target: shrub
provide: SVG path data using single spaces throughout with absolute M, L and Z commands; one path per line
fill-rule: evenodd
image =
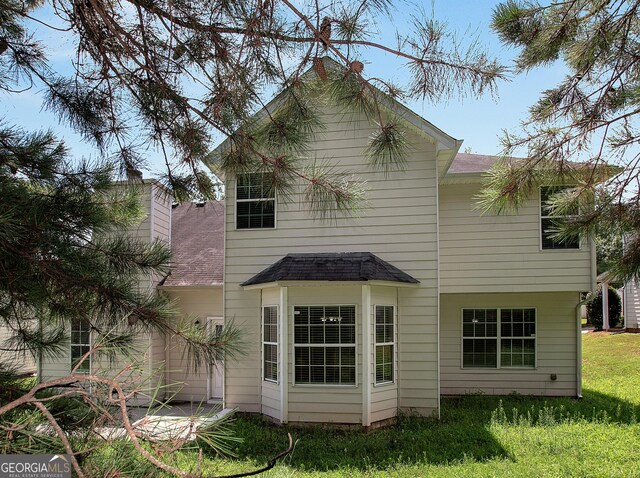
M 598 330 L 602 330 L 603 326 L 602 299 L 602 287 L 598 292 L 598 293 L 587 305 L 588 318 L 590 323 Z M 621 316 L 622 302 L 620 296 L 614 288 L 610 287 L 608 289 L 609 315 L 609 327 L 615 327 L 621 324 Z

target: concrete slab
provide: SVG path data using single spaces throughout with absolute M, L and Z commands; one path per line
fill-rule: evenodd
M 177 440 L 192 441 L 196 439 L 198 430 L 228 415 L 235 410 L 227 408 L 223 409 L 220 404 L 199 404 L 185 402 L 169 404 L 158 409 L 151 409 L 147 407 L 128 407 L 129 417 L 135 430 L 139 432 L 145 438 L 152 440 Z M 105 440 L 128 439 L 127 431 L 121 426 L 97 427 L 94 432 Z M 36 427 L 36 432 L 46 435 L 55 435 L 53 428 L 48 424 L 41 424 Z
M 196 407 L 182 404 L 183 405 L 173 405 L 154 411 L 140 418 L 133 423 L 134 428 L 147 438 L 154 440 L 177 440 L 192 441 L 196 439 L 196 431 L 232 413 L 232 409 L 222 409 L 217 405 L 200 405 Z

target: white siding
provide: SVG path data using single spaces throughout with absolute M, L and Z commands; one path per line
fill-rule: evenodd
M 386 287 L 373 287 L 371 295 L 372 306 L 373 308 L 369 315 L 369 319 L 372 325 L 371 329 L 372 333 L 370 339 L 371 346 L 370 348 L 371 352 L 369 360 L 371 364 L 369 380 L 372 385 L 371 394 L 371 406 L 370 411 L 372 423 L 397 416 L 398 403 L 397 368 L 394 372 L 394 382 L 390 384 L 375 385 L 375 305 L 394 305 L 397 318 L 398 314 L 397 303 L 398 292 L 398 288 Z M 397 340 L 394 349 L 397 358 L 398 348 Z M 396 337 L 397 335 L 397 323 L 396 325 Z
M 557 290 L 574 291 L 587 291 L 592 289 L 591 250 L 589 241 L 583 239 L 580 250 L 540 250 L 539 197 L 531 198 L 519 209 L 517 214 L 499 215 L 487 213 L 483 215 L 477 209 L 476 197 L 480 189 L 480 184 L 450 184 L 440 186 L 439 192 L 440 250 L 440 293 L 553 291 Z
M 640 328 L 640 289 L 635 281 L 629 281 L 624 287 L 623 291 L 624 295 L 624 310 L 623 312 L 625 320 L 625 326 L 628 328 Z
M 67 376 L 70 372 L 71 368 L 71 356 L 70 347 L 67 347 L 64 352 L 54 357 L 41 358 L 39 382 L 43 382 L 53 379 Z M 68 335 L 70 332 L 70 324 L 66 327 Z
M 275 262 L 288 253 L 301 252 L 371 252 L 422 281 L 416 289 L 401 289 L 399 297 L 400 322 L 399 329 L 399 405 L 427 415 L 438 407 L 437 379 L 437 242 L 436 229 L 437 187 L 435 145 L 411 132 L 407 132 L 407 140 L 413 147 L 407 158 L 407 171 L 386 174 L 371 171 L 363 153 L 373 127 L 366 121 L 326 109 L 325 113 L 326 131 L 318 135 L 312 151 L 318 161 L 328 160 L 340 170 L 352 172 L 366 180 L 368 202 L 357 218 L 341 218 L 327 222 L 312 220 L 306 205 L 299 202 L 301 191 L 297 191 L 289 202 L 278 201 L 276 229 L 254 230 L 235 230 L 235 183 L 233 177 L 226 180 L 225 315 L 235 318 L 236 324 L 244 328 L 244 337 L 254 350 L 260 350 L 260 291 L 243 291 L 239 284 Z M 244 357 L 237 365 L 227 371 L 227 404 L 248 411 L 260 411 L 261 385 L 259 354 Z M 300 402 L 290 412 L 290 420 L 307 417 L 307 409 L 325 422 L 336 418 L 315 405 L 327 398 L 319 395 L 306 405 Z M 360 412 L 361 395 L 354 394 L 353 403 L 344 409 L 344 419 L 354 419 Z
M 579 299 L 578 293 L 557 292 L 559 293 L 473 294 L 443 294 L 441 298 L 441 380 L 442 394 L 461 394 L 479 392 L 490 394 L 508 394 L 514 392 L 522 394 L 557 396 L 576 396 L 578 331 L 576 309 Z M 537 308 L 536 327 L 537 368 L 533 369 L 462 369 L 462 361 L 461 312 L 463 308 L 497 308 L 500 307 L 533 307 Z M 557 380 L 551 380 L 551 374 L 557 374 Z
M 28 351 L 20 352 L 14 352 L 6 350 L 0 350 L 0 360 L 4 366 L 11 367 L 17 372 L 23 374 L 30 374 L 36 372 L 36 361 L 32 354 Z M 13 348 L 11 344 L 4 342 L 13 336 L 12 330 L 6 326 L 0 326 L 0 348 Z
M 259 350 L 260 362 L 261 398 L 262 413 L 279 421 L 282 421 L 281 404 L 281 388 L 286 381 L 286 377 L 281 377 L 282 350 L 283 344 L 278 343 L 278 362 L 279 366 L 278 383 L 274 383 L 270 381 L 264 380 L 264 366 L 263 368 L 264 353 L 262 344 L 263 336 L 262 330 L 260 330 L 260 346 Z M 287 314 L 285 310 L 284 314 L 279 308 L 280 292 L 280 288 L 271 288 L 262 290 L 262 308 L 272 306 L 278 306 L 278 338 L 280 338 L 280 329 L 282 326 L 282 320 L 287 320 Z M 262 322 L 262 309 L 260 311 L 260 319 Z
M 178 337 L 166 336 L 166 382 L 168 393 L 176 400 L 183 400 L 195 402 L 208 401 L 207 392 L 208 371 L 206 367 L 199 368 L 197 372 L 188 366 L 187 357 L 184 353 L 184 343 Z M 205 327 L 207 317 L 222 317 L 222 288 L 203 288 L 201 289 L 172 289 L 164 292 L 175 302 L 181 313 L 179 320 L 199 321 Z

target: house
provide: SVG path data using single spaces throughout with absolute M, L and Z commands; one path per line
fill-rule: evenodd
M 174 208 L 150 187 L 148 219 L 139 230 L 143 237 L 170 239 L 175 256 L 171 275 L 156 287 L 176 300 L 186 320 L 195 320 L 207 327 L 223 327 L 228 320 L 241 329 L 248 353 L 217 367 L 186 375 L 183 356 L 168 337 L 145 337 L 142 344 L 147 346 L 148 374 L 161 367 L 167 372 L 151 382 L 169 384 L 177 399 L 193 401 L 222 401 L 225 406 L 262 414 L 279 423 L 308 422 L 357 424 L 368 427 L 394 418 L 400 410 L 423 415 L 438 415 L 441 396 L 471 393 L 581 396 L 580 293 L 595 288 L 595 248 L 589 239 L 561 242 L 552 239 L 544 200 L 552 190 L 544 185 L 514 214 L 482 214 L 475 206 L 483 175 L 497 158 L 458 152 L 462 143 L 392 99 L 384 103 L 385 112 L 399 117 L 411 147 L 404 172 L 381 172 L 370 169 L 363 153 L 374 126 L 358 112 L 345 113 L 329 103 L 322 109 L 326 127 L 315 139 L 312 155 L 363 177 L 367 186 L 367 206 L 355 217 L 340 217 L 328 223 L 312 219 L 299 190 L 286 202 L 263 187 L 260 173 L 226 177 L 225 203 L 188 204 Z M 40 364 L 42 378 L 68 373 L 72 356 Z
M 635 280 L 631 280 L 624 284 L 622 291 L 622 297 L 623 307 L 622 305 L 624 320 L 624 327 L 629 331 L 634 331 L 632 332 L 640 331 L 640 288 Z

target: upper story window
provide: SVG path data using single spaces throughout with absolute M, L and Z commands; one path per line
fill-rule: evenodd
M 541 246 L 543 250 L 554 249 L 579 249 L 579 237 L 575 236 L 561 240 L 557 238 L 553 237 L 562 221 L 572 216 L 559 216 L 557 215 L 551 216 L 551 210 L 549 205 L 549 201 L 553 195 L 569 187 L 570 186 L 544 186 L 540 188 L 541 208 L 540 212 L 541 224 Z
M 236 201 L 236 229 L 250 229 L 275 228 L 275 192 L 272 186 L 268 180 L 268 175 L 261 173 L 237 174 Z

